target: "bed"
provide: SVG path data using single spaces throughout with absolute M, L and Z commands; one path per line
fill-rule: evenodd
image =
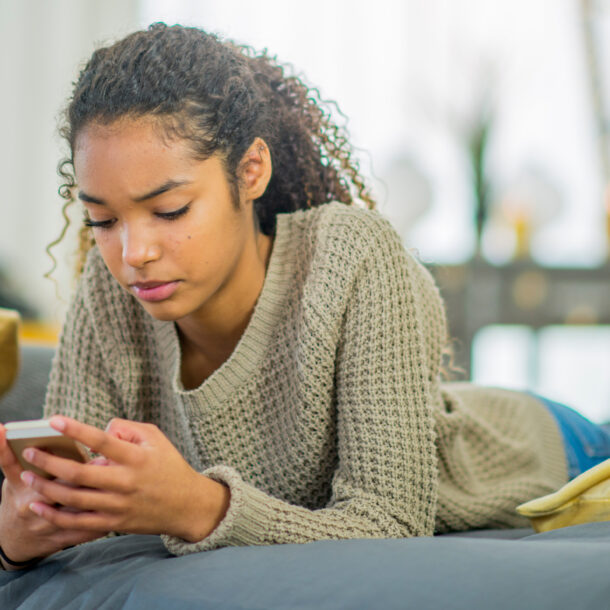
M 90 543 L 62 551 L 45 560 L 32 569 L 16 573 L 0 572 L 0 609 L 67 609 L 142 608 L 151 609 L 212 608 L 217 609 L 334 608 L 432 608 L 473 609 L 477 608 L 594 609 L 610 607 L 610 522 L 580 525 L 537 535 L 530 529 L 490 530 L 412 539 L 321 541 L 308 544 L 226 548 L 177 558 L 168 553 L 157 536 L 121 536 Z M 15 386 L 0 403 L 0 421 L 39 417 L 52 354 L 49 348 L 26 346 L 21 347 L 21 371 Z

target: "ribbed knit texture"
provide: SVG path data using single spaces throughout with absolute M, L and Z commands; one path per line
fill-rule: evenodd
M 156 423 L 195 469 L 230 486 L 231 504 L 223 521 L 206 539 L 194 544 L 166 535 L 162 536 L 170 552 L 182 554 L 230 545 L 301 543 L 327 538 L 407 537 L 457 529 L 524 525 L 513 509 L 517 504 L 557 488 L 568 480 L 560 434 L 550 414 L 536 399 L 522 394 L 458 384 L 441 387 L 439 380 L 440 355 L 447 335 L 443 302 L 429 273 L 406 251 L 394 230 L 378 213 L 334 202 L 311 210 L 280 215 L 265 282 L 250 321 L 232 356 L 198 388 L 186 392 L 180 381 L 180 346 L 175 323 L 156 321 L 111 277 L 95 247 L 91 252 L 66 319 L 53 366 L 44 413 L 63 413 L 102 428 L 115 416 Z

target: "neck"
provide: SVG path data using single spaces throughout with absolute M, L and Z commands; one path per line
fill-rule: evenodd
M 271 237 L 258 233 L 248 246 L 230 279 L 205 308 L 176 322 L 178 328 L 183 357 L 191 357 L 207 363 L 207 368 L 214 370 L 227 360 L 234 350 L 249 322 L 263 286 L 273 241 Z

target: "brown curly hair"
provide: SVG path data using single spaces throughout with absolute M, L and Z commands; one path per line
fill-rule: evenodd
M 336 103 L 322 100 L 317 89 L 308 87 L 299 77 L 287 75 L 287 68 L 265 52 L 257 54 L 251 47 L 239 45 L 197 28 L 155 23 L 146 30 L 136 32 L 111 45 L 95 51 L 80 73 L 59 132 L 69 144 L 70 155 L 59 163 L 58 171 L 63 180 L 58 192 L 64 200 L 63 213 L 65 224 L 60 236 L 46 248 L 56 268 L 56 260 L 49 250 L 63 239 L 70 223 L 66 209 L 74 203 L 75 180 L 73 158 L 75 140 L 81 129 L 89 123 L 109 124 L 120 118 L 156 117 L 167 136 L 187 139 L 196 158 L 203 159 L 220 152 L 232 192 L 236 193 L 238 164 L 255 138 L 260 136 L 269 146 L 274 169 L 266 191 L 254 204 L 260 230 L 267 235 L 274 234 L 276 214 L 317 206 L 333 200 L 352 205 L 357 199 L 371 209 L 376 205 L 354 159 L 346 130 L 334 123 L 328 106 Z M 94 242 L 90 228 L 84 225 L 80 231 L 80 242 L 77 260 L 77 276 L 82 270 L 86 254 Z

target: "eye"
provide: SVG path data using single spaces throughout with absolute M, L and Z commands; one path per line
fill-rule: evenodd
M 191 204 L 190 202 L 183 207 L 177 210 L 169 212 L 157 212 L 155 215 L 160 218 L 170 221 L 177 219 L 187 213 Z M 84 222 L 85 226 L 90 227 L 104 229 L 109 229 L 115 223 L 115 219 L 111 219 L 103 221 L 93 221 L 86 213 L 85 215 Z
M 107 229 L 110 228 L 115 221 L 113 219 L 102 221 L 93 221 L 86 213 L 84 220 L 84 225 L 88 227 Z
M 175 211 L 162 213 L 157 213 L 156 215 L 161 218 L 168 220 L 174 220 L 180 217 L 185 214 L 189 209 L 191 204 L 190 202 L 183 207 Z

